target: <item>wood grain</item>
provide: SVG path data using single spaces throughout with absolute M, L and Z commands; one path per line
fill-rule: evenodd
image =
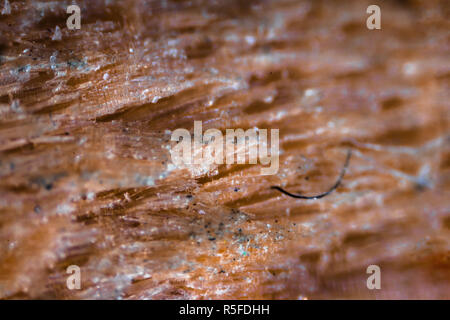
M 449 25 L 449 1 L 382 1 L 382 30 L 366 29 L 368 1 L 90 1 L 77 1 L 82 10 L 81 30 L 66 29 L 66 7 L 71 1 L 9 1 L 12 13 L 0 15 L 0 297 L 6 299 L 230 299 L 276 299 L 397 298 L 450 299 L 450 262 Z M 170 133 L 179 127 L 192 130 L 194 120 L 203 121 L 204 128 L 276 128 L 280 130 L 280 169 L 276 175 L 260 176 L 260 165 L 203 165 L 180 169 L 171 166 Z M 347 173 L 337 191 L 319 200 L 293 199 L 269 188 L 274 184 L 307 195 L 326 191 L 338 177 L 348 148 L 354 150 Z M 382 290 L 368 290 L 366 268 L 373 263 L 381 267 Z M 82 290 L 67 290 L 67 266 L 81 266 Z M 56 25 L 61 29 L 61 41 L 54 36 Z

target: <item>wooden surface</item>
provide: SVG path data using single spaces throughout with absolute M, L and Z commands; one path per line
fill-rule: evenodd
M 382 29 L 370 31 L 366 27 L 368 1 L 97 1 L 77 1 L 82 10 L 82 30 L 68 31 L 66 8 L 70 1 L 10 1 L 11 13 L 0 15 L 0 298 L 103 299 L 219 299 L 426 298 L 450 299 L 450 275 L 449 20 L 449 1 L 381 1 Z M 178 128 L 192 129 L 194 120 L 202 120 L 204 128 L 276 128 L 280 130 L 280 169 L 275 176 L 260 176 L 260 165 L 209 165 L 178 169 L 171 166 L 169 133 Z M 354 150 L 347 173 L 337 191 L 320 200 L 296 200 L 269 188 L 278 184 L 292 191 L 313 194 L 329 189 L 339 174 L 348 148 Z M 366 289 L 366 267 L 372 264 L 381 266 L 382 290 Z M 66 269 L 70 265 L 81 266 L 82 290 L 68 290 Z M 56 25 L 60 27 L 62 38 L 54 37 Z

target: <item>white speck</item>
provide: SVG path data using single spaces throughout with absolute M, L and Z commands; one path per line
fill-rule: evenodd
M 270 95 L 266 97 L 265 96 L 264 101 L 266 103 L 272 103 L 274 99 L 275 98 L 271 95 Z
M 322 127 L 318 128 L 316 131 L 315 129 L 315 134 L 319 135 L 324 133 L 325 131 L 326 130 Z
M 8 0 L 5 0 L 4 2 L 4 6 L 1 12 L 2 15 L 7 15 L 11 14 L 11 8 L 10 4 Z
M 316 89 L 306 89 L 304 93 L 305 97 L 312 97 L 317 96 L 318 92 L 318 90 Z
M 79 142 L 79 145 L 84 145 L 82 144 L 86 143 L 87 139 L 86 137 L 82 137 Z
M 277 113 L 275 117 L 276 120 L 279 120 L 283 118 L 287 113 L 284 111 L 281 111 L 277 112 Z
M 198 213 L 202 215 L 205 215 L 205 211 L 203 210 L 199 210 L 199 212 Z
M 57 64 L 56 63 L 57 59 L 58 51 L 55 51 L 50 57 L 50 61 L 51 69 L 54 70 L 57 68 Z
M 105 80 L 105 81 L 109 79 L 109 74 L 107 73 L 106 72 L 103 76 L 103 80 Z
M 161 97 L 159 96 L 154 96 L 152 100 L 152 103 L 157 103 Z
M 150 177 L 146 177 L 144 180 L 144 183 L 142 183 L 146 186 L 152 186 L 156 183 L 154 183 L 154 178 Z
M 19 113 L 23 112 L 23 111 L 20 105 L 20 101 L 16 99 L 17 100 L 13 100 L 11 104 L 11 108 L 14 112 Z
M 303 225 L 301 226 L 304 226 L 306 228 L 312 228 L 314 225 L 314 223 L 310 222 L 305 222 L 301 224 Z
M 175 48 L 170 48 L 169 50 L 165 50 L 163 53 L 163 57 L 170 57 L 174 58 L 178 57 L 178 53 L 179 53 L 177 49 Z
M 178 42 L 178 40 L 176 39 L 169 39 L 168 42 L 168 46 L 175 46 Z
M 230 290 L 226 289 L 217 289 L 215 293 L 217 295 L 222 295 L 228 292 Z
M 408 76 L 412 76 L 416 74 L 418 70 L 417 65 L 417 64 L 412 62 L 408 62 L 404 64 L 402 70 L 404 74 L 404 75 Z
M 68 214 L 75 210 L 73 206 L 66 204 L 62 204 L 57 206 L 56 211 L 59 214 Z
M 246 42 L 250 45 L 252 45 L 256 42 L 254 37 L 249 35 L 245 36 L 245 38 Z
M 55 31 L 52 37 L 52 40 L 55 41 L 61 41 L 62 39 L 62 34 L 60 29 L 59 26 L 56 26 Z
M 131 48 L 129 48 L 129 52 L 132 53 L 135 51 Z
M 106 157 L 107 159 L 111 159 L 115 158 L 115 157 L 114 153 L 110 150 L 109 149 L 106 153 Z

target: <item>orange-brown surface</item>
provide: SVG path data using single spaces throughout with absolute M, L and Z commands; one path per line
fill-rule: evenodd
M 77 1 L 82 10 L 82 30 L 72 31 L 66 28 L 66 3 L 62 1 L 9 1 L 12 10 L 0 16 L 0 298 L 109 299 L 214 299 L 423 298 L 450 299 L 450 269 L 449 6 L 448 1 L 381 1 L 382 30 L 366 29 L 366 1 Z M 280 169 L 276 175 L 260 176 L 260 165 L 201 165 L 184 169 L 173 167 L 169 153 L 171 132 L 178 128 L 192 129 L 194 120 L 203 120 L 203 128 L 276 128 L 280 130 Z M 340 188 L 320 200 L 296 200 L 269 188 L 274 184 L 308 195 L 328 190 L 339 174 L 349 147 L 354 152 Z M 381 266 L 382 290 L 366 289 L 366 267 L 372 264 Z M 82 290 L 67 290 L 67 266 L 81 266 Z M 61 39 L 55 34 L 56 25 L 60 27 Z

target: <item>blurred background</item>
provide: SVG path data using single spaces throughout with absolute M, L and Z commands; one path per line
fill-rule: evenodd
M 0 299 L 450 299 L 450 259 L 449 30 L 449 1 L 233 1 L 4 1 L 0 5 Z M 260 165 L 213 165 L 179 168 L 170 163 L 171 132 L 179 127 L 192 130 L 195 119 L 203 122 L 203 129 L 254 128 L 280 129 L 280 169 L 276 175 L 260 176 Z M 269 188 L 275 185 L 310 196 L 328 190 L 337 179 L 349 148 L 354 152 L 340 188 L 320 200 L 293 199 Z M 368 30 L 366 8 L 373 3 L 381 7 L 381 30 Z M 368 265 L 381 267 L 381 290 L 369 290 L 366 285 Z M 68 290 L 66 269 L 73 264 L 81 268 L 81 289 Z M 75 3 L 80 7 L 81 29 L 67 29 L 67 7 Z

